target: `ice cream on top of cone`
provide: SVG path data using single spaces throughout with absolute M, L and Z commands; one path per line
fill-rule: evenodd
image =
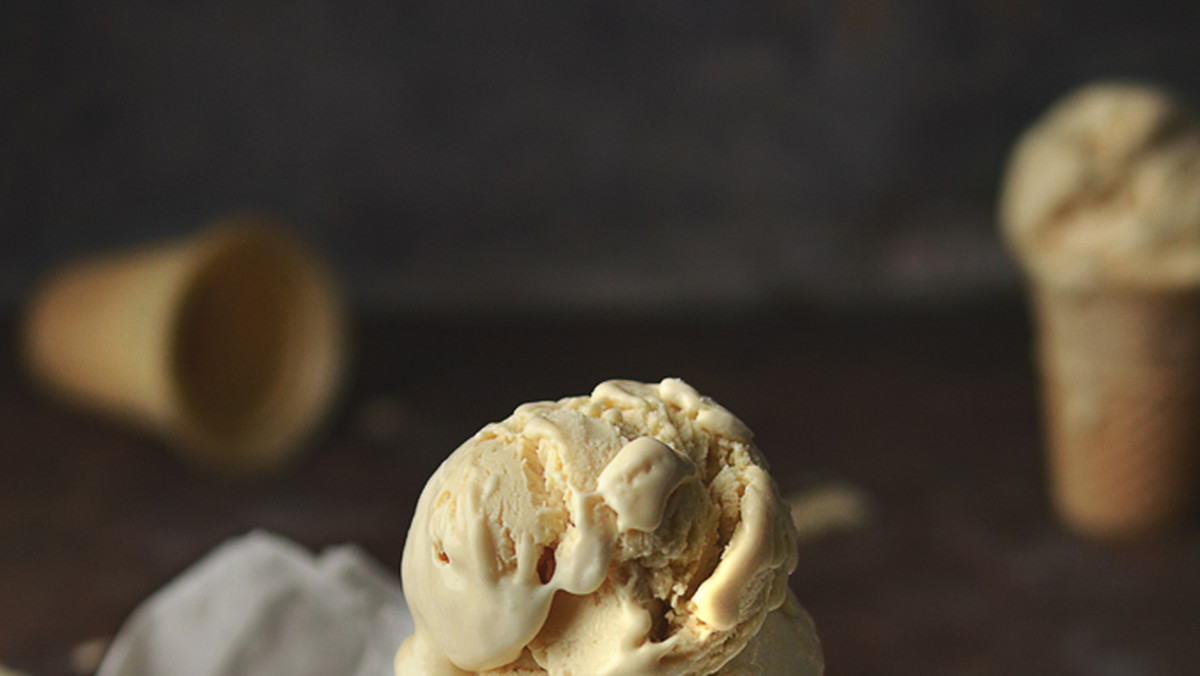
M 789 591 L 786 578 L 797 561 L 794 527 L 745 425 L 728 411 L 678 379 L 667 379 L 656 385 L 619 380 L 602 383 L 590 395 L 522 405 L 505 421 L 486 426 L 451 455 L 430 479 L 419 500 L 404 551 L 401 577 L 418 628 L 396 655 L 397 675 L 454 676 L 465 674 L 820 674 L 822 661 L 812 625 Z
M 1004 234 L 1032 277 L 1042 282 L 1071 286 L 1115 284 L 1158 287 L 1200 285 L 1200 121 L 1182 101 L 1159 88 L 1134 83 L 1104 82 L 1083 87 L 1060 100 L 1020 138 L 1014 149 L 1004 181 L 999 215 Z

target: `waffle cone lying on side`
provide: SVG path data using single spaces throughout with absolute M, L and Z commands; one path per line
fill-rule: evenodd
M 794 527 L 748 429 L 731 413 L 678 379 L 654 384 L 610 380 L 597 386 L 591 395 L 522 405 L 505 421 L 487 425 L 443 462 L 422 492 L 407 539 L 401 575 L 417 629 L 396 654 L 396 676 L 458 676 L 474 674 L 583 675 L 626 674 L 818 676 L 824 668 L 813 626 L 786 584 L 797 557 Z
M 318 255 L 289 234 L 277 220 L 249 213 L 229 215 L 190 236 L 68 262 L 49 274 L 32 297 L 22 328 L 23 357 L 32 378 L 48 393 L 66 403 L 154 431 L 196 467 L 228 474 L 262 473 L 292 461 L 325 418 L 337 392 L 345 366 L 345 315 L 333 276 Z
M 1027 271 L 1038 334 L 1037 353 L 1042 376 L 1052 496 L 1061 518 L 1077 531 L 1100 536 L 1131 536 L 1159 530 L 1179 519 L 1193 505 L 1200 452 L 1200 123 L 1189 108 L 1160 88 L 1128 83 L 1098 83 L 1069 94 L 1027 131 L 1017 144 L 1006 176 L 1000 214 L 1005 235 Z

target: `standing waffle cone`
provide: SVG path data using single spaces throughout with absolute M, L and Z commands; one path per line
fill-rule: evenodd
M 1061 519 L 1078 532 L 1105 537 L 1126 537 L 1162 530 L 1187 511 L 1194 495 L 1200 434 L 1200 292 L 1040 289 L 1035 296 L 1040 335 L 1039 347 L 1044 393 L 1052 498 Z
M 49 276 L 32 298 L 23 328 L 24 359 L 32 376 L 46 391 L 78 407 L 119 418 L 154 431 L 196 465 L 238 474 L 269 469 L 288 461 L 325 416 L 343 372 L 344 347 L 342 310 L 330 275 L 318 259 L 268 220 L 248 216 L 224 219 L 195 236 L 68 264 Z
M 1193 503 L 1200 460 L 1200 121 L 1193 109 L 1167 90 L 1142 83 L 1098 82 L 1066 94 L 1018 139 L 1005 175 L 999 213 L 1003 234 L 1027 273 L 1036 319 L 1052 498 L 1061 521 L 1078 532 L 1104 537 L 1134 537 L 1161 530 L 1180 519 Z

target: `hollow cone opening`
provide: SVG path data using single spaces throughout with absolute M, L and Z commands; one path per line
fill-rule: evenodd
M 340 367 L 342 345 L 336 303 L 327 278 L 294 244 L 268 232 L 238 229 L 221 234 L 200 261 L 184 293 L 176 316 L 171 358 L 185 433 L 203 462 L 233 469 L 251 469 L 277 464 L 321 417 Z

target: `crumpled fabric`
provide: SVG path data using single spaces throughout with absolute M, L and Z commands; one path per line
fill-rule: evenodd
M 336 546 L 316 555 L 283 537 L 260 530 L 226 541 L 140 605 L 126 621 L 107 652 L 96 676 L 392 676 L 392 660 L 401 641 L 413 631 L 413 622 L 395 576 L 355 545 Z

